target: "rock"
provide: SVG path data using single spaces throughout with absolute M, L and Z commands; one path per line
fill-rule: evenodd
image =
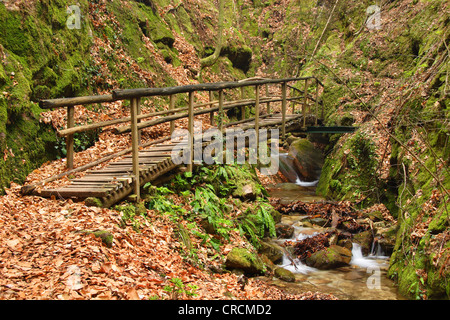
M 288 154 L 289 155 L 281 156 L 279 158 L 279 170 L 283 175 L 289 182 L 294 183 L 297 181 L 298 175 L 297 171 L 294 164 L 294 157 Z M 298 186 L 293 184 L 293 188 L 297 188 Z
M 226 46 L 222 48 L 221 53 L 222 56 L 226 56 L 232 63 L 235 68 L 241 69 L 245 74 L 249 70 L 252 57 L 252 51 L 250 47 L 244 46 L 238 47 Z
M 342 240 L 338 240 L 337 245 L 341 246 L 342 247 L 346 248 L 351 251 L 353 246 L 352 243 L 353 242 L 349 239 L 340 239 Z
M 320 218 L 307 218 L 303 220 L 302 221 L 303 225 L 306 222 L 311 223 L 309 224 L 314 225 L 322 227 L 328 222 L 328 219 Z
M 262 243 L 261 241 L 261 246 L 258 251 L 258 253 L 263 254 L 269 258 L 275 264 L 282 261 L 283 255 L 283 251 L 281 247 L 277 244 L 273 242 L 267 242 L 263 241 Z
M 290 135 L 292 136 L 288 136 L 285 141 L 286 141 L 287 144 L 290 145 L 295 141 L 299 139 L 300 138 Z
M 290 271 L 284 268 L 280 267 L 276 268 L 274 271 L 275 278 L 276 277 L 283 281 L 290 282 L 295 282 L 295 275 Z
M 297 171 L 300 175 L 302 181 L 314 181 L 319 179 L 324 160 L 323 156 L 320 150 L 316 149 L 310 141 L 306 139 L 298 139 L 291 143 L 288 154 L 294 158 L 294 165 Z
M 265 254 L 261 254 L 260 257 L 262 261 L 266 267 L 267 268 L 271 271 L 275 271 L 273 270 L 277 267 Z
M 85 199 L 84 202 L 86 206 L 100 207 L 104 206 L 103 205 L 102 201 L 98 198 L 93 197 L 89 197 Z
M 372 246 L 373 240 L 373 234 L 372 230 L 367 230 L 354 235 L 352 241 L 361 245 L 361 247 L 363 255 L 367 255 L 370 254 Z
M 81 231 L 76 231 L 77 233 L 81 233 L 89 235 L 89 234 L 93 234 L 95 237 L 100 238 L 103 243 L 109 248 L 111 248 L 113 243 L 114 237 L 109 231 L 101 230 L 92 231 L 86 230 L 79 230 Z
M 351 251 L 346 248 L 335 245 L 329 247 L 321 250 L 314 253 L 310 256 L 306 258 L 306 264 L 312 267 L 323 270 L 332 269 L 348 265 L 350 263 L 352 254 L 351 255 Z
M 227 255 L 225 264 L 227 268 L 231 270 L 234 269 L 240 269 L 249 274 L 264 274 L 264 264 L 261 259 L 255 254 L 244 248 L 240 248 L 234 247 Z
M 249 184 L 242 186 L 242 197 L 245 199 L 254 200 L 256 197 L 256 195 L 254 191 L 254 187 L 250 184 Z
M 293 237 L 294 233 L 294 227 L 290 225 L 282 223 L 279 223 L 275 225 L 276 234 L 277 238 L 282 239 L 289 239 Z
M 170 48 L 172 48 L 175 41 L 175 38 L 171 30 L 160 23 L 147 19 L 138 23 L 144 35 L 152 39 L 156 44 L 161 43 L 168 46 Z

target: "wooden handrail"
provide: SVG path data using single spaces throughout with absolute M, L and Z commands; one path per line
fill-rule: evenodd
M 224 82 L 210 83 L 196 84 L 180 86 L 160 88 L 151 88 L 129 89 L 115 89 L 112 94 L 114 99 L 117 100 L 128 99 L 140 97 L 167 95 L 192 92 L 197 91 L 217 91 L 226 89 L 230 89 L 249 86 L 253 86 L 266 84 L 275 84 L 279 83 L 297 81 L 311 79 L 317 79 L 314 77 L 298 77 L 294 78 L 275 79 L 257 80 L 252 80 L 241 82 L 237 81 L 231 82 Z
M 249 78 L 238 81 L 197 84 L 160 88 L 116 89 L 111 94 L 90 96 L 42 100 L 38 103 L 42 109 L 47 109 L 67 107 L 67 128 L 57 132 L 61 136 L 66 136 L 67 146 L 67 167 L 73 169 L 73 148 L 74 134 L 80 132 L 117 124 L 128 122 L 131 124 L 114 129 L 116 133 L 132 132 L 132 141 L 134 188 L 135 195 L 139 200 L 139 160 L 140 130 L 161 123 L 170 122 L 170 134 L 174 129 L 174 121 L 188 116 L 189 122 L 188 128 L 191 135 L 190 143 L 191 153 L 191 161 L 193 154 L 193 127 L 194 116 L 202 114 L 209 113 L 212 122 L 214 112 L 219 112 L 219 121 L 218 126 L 221 131 L 224 127 L 223 118 L 225 110 L 240 107 L 242 115 L 240 122 L 245 122 L 245 107 L 255 105 L 254 127 L 258 136 L 260 127 L 271 125 L 272 121 L 261 126 L 259 120 L 264 117 L 259 114 L 260 105 L 266 102 L 268 112 L 270 108 L 270 103 L 281 102 L 282 108 L 282 137 L 285 138 L 285 133 L 287 101 L 294 101 L 303 99 L 303 123 L 305 127 L 307 100 L 309 99 L 315 102 L 315 111 L 318 112 L 318 99 L 319 85 L 325 87 L 315 76 L 300 77 L 277 79 L 271 79 L 260 77 Z M 130 116 L 81 126 L 75 126 L 74 119 L 74 106 L 101 103 L 109 103 L 122 100 L 130 100 Z M 169 105 L 169 110 L 158 111 L 153 113 L 141 114 L 140 103 L 141 98 L 154 96 L 170 96 Z M 224 89 L 241 88 L 241 100 L 224 101 Z M 174 108 L 175 103 L 174 94 L 189 93 L 189 103 L 187 107 L 179 108 Z M 209 91 L 210 102 L 194 104 L 194 93 L 198 91 Z M 268 85 L 281 84 L 281 96 L 269 96 Z M 316 80 L 316 94 L 315 99 L 308 94 L 308 81 L 312 79 Z M 255 87 L 255 98 L 249 99 L 244 99 L 244 87 Z M 305 86 L 303 92 L 287 83 L 295 81 L 305 81 Z M 287 88 L 292 88 L 304 95 L 287 97 Z M 266 85 L 266 97 L 260 95 L 260 85 Z M 150 117 L 164 115 L 164 117 L 147 121 L 140 121 Z M 218 100 L 214 100 L 212 94 L 216 90 L 219 94 Z M 188 170 L 192 170 L 192 160 L 188 165 Z M 210 106 L 199 110 L 194 110 L 204 106 Z

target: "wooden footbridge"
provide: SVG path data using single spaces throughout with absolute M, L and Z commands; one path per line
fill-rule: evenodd
M 45 197 L 57 197 L 82 199 L 93 197 L 100 199 L 104 207 L 108 207 L 133 193 L 136 200 L 140 200 L 140 187 L 177 168 L 180 164 L 174 163 L 171 155 L 175 146 L 180 147 L 180 143 L 171 142 L 171 134 L 174 130 L 176 119 L 188 118 L 188 135 L 185 145 L 188 157 L 187 170 L 192 171 L 195 138 L 194 123 L 195 116 L 209 113 L 211 125 L 214 125 L 215 114 L 218 116 L 217 129 L 223 132 L 229 128 L 254 129 L 257 135 L 264 128 L 279 128 L 282 140 L 288 131 L 301 128 L 305 131 L 318 125 L 318 119 L 323 118 L 323 104 L 320 103 L 319 94 L 323 85 L 316 77 L 299 77 L 295 78 L 275 79 L 253 78 L 232 82 L 208 83 L 173 87 L 114 90 L 112 94 L 47 100 L 41 100 L 40 107 L 46 109 L 67 107 L 67 127 L 57 133 L 66 137 L 67 159 L 67 171 L 34 184 L 22 186 L 22 194 L 33 194 Z M 131 131 L 132 143 L 130 148 L 96 161 L 92 164 L 74 168 L 74 133 L 100 128 L 126 122 L 124 126 L 115 129 L 115 133 L 120 134 Z M 102 103 L 110 103 L 119 100 L 130 100 L 130 117 L 117 119 L 85 125 L 75 126 L 74 115 L 75 106 Z M 170 133 L 160 139 L 142 144 L 140 137 L 141 129 L 170 121 Z M 145 114 L 141 113 L 141 99 L 156 96 L 169 96 L 168 110 Z M 71 174 L 82 171 L 86 173 L 83 177 L 71 180 L 70 184 L 57 188 L 46 188 L 45 184 Z M 234 122 L 224 123 L 225 110 L 240 109 L 241 119 Z M 194 100 L 194 92 L 209 91 L 209 102 L 196 104 Z M 224 101 L 225 90 L 239 89 L 240 100 Z M 175 108 L 175 95 L 188 94 L 187 107 Z M 116 158 L 121 158 L 98 170 L 86 169 L 98 163 Z M 270 95 L 269 86 L 281 86 L 281 95 Z M 244 95 L 244 88 L 254 88 L 254 96 L 247 99 Z M 276 103 L 281 104 L 281 111 L 272 114 L 270 106 Z M 245 118 L 247 108 L 251 108 L 249 113 L 255 117 Z M 262 97 L 261 90 L 264 86 L 267 94 Z M 296 109 L 296 104 L 301 104 L 301 111 Z M 288 112 L 288 101 L 292 106 Z M 261 106 L 266 106 L 263 114 Z M 151 116 L 151 120 L 143 121 Z

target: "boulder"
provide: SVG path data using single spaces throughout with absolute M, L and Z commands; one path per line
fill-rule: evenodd
M 263 254 L 269 258 L 275 264 L 282 261 L 283 256 L 283 251 L 281 247 L 277 244 L 271 241 L 269 242 L 262 241 L 258 253 Z
M 367 230 L 354 235 L 352 239 L 352 241 L 360 245 L 362 250 L 363 255 L 367 255 L 370 254 L 372 248 L 372 244 L 374 239 L 372 230 Z
M 228 269 L 239 269 L 243 270 L 246 274 L 264 274 L 264 264 L 257 254 L 251 253 L 248 249 L 235 247 L 227 254 L 227 256 L 225 264 Z
M 277 238 L 282 239 L 289 239 L 293 237 L 294 233 L 294 227 L 290 225 L 282 223 L 279 223 L 275 225 L 275 229 Z
M 335 245 L 329 247 L 321 250 L 314 253 L 310 256 L 306 258 L 306 264 L 312 267 L 323 270 L 332 269 L 348 265 L 350 263 L 352 254 L 351 255 L 351 251 L 346 248 Z
M 275 278 L 276 277 L 283 281 L 290 282 L 295 282 L 295 275 L 290 271 L 284 268 L 280 267 L 276 268 L 274 271 Z
M 295 158 L 288 154 L 286 155 L 280 155 L 279 160 L 279 170 L 283 175 L 289 182 L 294 183 L 297 181 L 298 175 L 297 171 L 295 167 L 294 162 Z M 293 186 L 297 187 L 297 184 Z
M 326 225 L 329 221 L 328 219 L 323 219 L 325 218 L 316 217 L 318 218 L 307 218 L 302 220 L 302 223 L 305 225 L 306 222 L 310 223 L 313 227 L 314 225 L 322 227 Z
M 305 139 L 297 139 L 291 143 L 288 154 L 295 159 L 293 160 L 295 168 L 300 175 L 302 181 L 314 181 L 319 179 L 322 167 L 324 162 L 324 158 L 321 151 L 315 148 L 313 144 L 309 140 Z

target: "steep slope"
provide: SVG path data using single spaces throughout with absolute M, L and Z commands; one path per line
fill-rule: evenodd
M 385 1 L 380 4 L 380 29 L 374 29 L 355 22 L 352 17 L 365 16 L 363 4 L 351 2 L 339 3 L 335 14 L 342 17 L 331 23 L 315 58 L 304 67 L 303 72 L 322 72 L 327 88 L 323 98 L 328 108 L 328 124 L 351 124 L 360 127 L 355 133 L 332 137 L 335 145 L 328 155 L 318 187 L 318 192 L 333 199 L 357 201 L 362 207 L 380 202 L 384 203 L 399 222 L 396 245 L 391 261 L 390 275 L 398 280 L 400 292 L 412 298 L 441 298 L 450 296 L 449 275 L 450 266 L 448 259 L 450 240 L 448 208 L 450 183 L 449 166 L 449 98 L 448 91 L 450 24 L 448 3 L 440 1 L 406 1 Z

